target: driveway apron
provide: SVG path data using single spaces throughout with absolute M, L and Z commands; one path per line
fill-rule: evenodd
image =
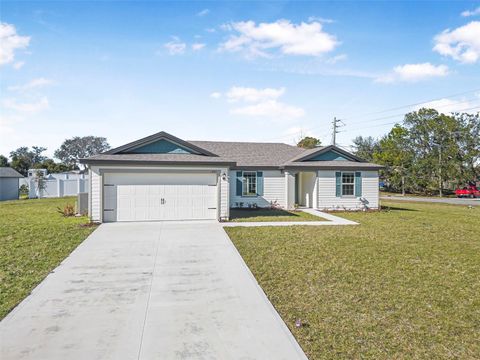
M 103 224 L 86 240 L 16 308 L 0 324 L 0 355 L 1 360 L 14 359 L 146 359 L 306 359 L 305 355 L 255 280 L 226 234 L 217 222 L 157 222 L 153 223 L 121 223 Z

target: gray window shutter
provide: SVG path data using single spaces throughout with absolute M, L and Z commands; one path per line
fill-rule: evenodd
M 341 177 L 341 172 L 337 172 L 335 173 L 336 179 L 336 197 L 341 197 L 342 192 L 341 185 L 342 175 Z
M 259 196 L 263 196 L 264 192 L 264 183 L 263 172 L 261 171 L 257 171 L 257 195 Z
M 243 175 L 242 171 L 237 171 L 236 174 L 236 195 L 238 196 L 242 196 L 242 189 L 243 185 L 242 176 Z
M 355 172 L 355 196 L 357 197 L 361 197 L 362 195 L 362 179 L 361 172 Z

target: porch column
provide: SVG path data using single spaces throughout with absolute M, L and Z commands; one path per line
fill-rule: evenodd
M 286 171 L 284 172 L 285 176 L 285 207 L 287 210 L 294 209 L 295 201 L 295 173 L 290 171 Z
M 229 212 L 230 208 L 229 199 L 229 190 L 230 192 L 229 185 L 230 187 L 229 178 L 229 168 L 221 169 L 219 176 L 219 207 L 218 216 L 220 220 L 229 220 Z
M 313 199 L 312 200 L 312 205 L 313 209 L 318 209 L 318 192 L 319 182 L 318 171 L 315 171 L 315 180 L 312 195 Z

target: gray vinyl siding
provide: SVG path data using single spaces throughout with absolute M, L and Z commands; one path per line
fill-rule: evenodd
M 0 201 L 11 200 L 17 200 L 19 197 L 19 178 L 0 178 Z
M 236 172 L 241 170 L 232 170 L 229 175 L 230 181 L 230 207 L 235 207 L 235 202 L 243 202 L 245 208 L 249 203 L 251 204 L 255 203 L 260 207 L 266 207 L 270 206 L 270 203 L 276 201 L 281 207 L 285 207 L 285 195 L 286 191 L 285 186 L 285 175 L 279 170 L 258 170 L 263 172 L 264 184 L 264 195 L 255 197 L 244 197 L 236 195 Z
M 222 178 L 222 174 L 228 174 L 228 170 L 227 169 L 223 169 L 219 177 L 220 187 L 219 185 L 220 197 L 219 196 L 220 209 L 219 213 L 221 219 L 228 219 L 229 217 L 229 194 L 230 190 L 229 183 L 228 179 L 224 180 Z
M 93 221 L 102 221 L 101 215 L 102 213 L 102 177 L 99 173 L 97 167 L 93 167 L 90 172 L 90 182 L 91 186 L 90 191 L 90 212 L 91 210 L 90 216 Z
M 336 170 L 320 170 L 318 173 L 318 208 L 321 209 L 357 210 L 362 208 L 362 204 L 358 197 L 353 196 L 345 197 L 336 197 L 335 192 L 336 181 L 335 174 Z M 361 171 L 362 177 L 362 198 L 365 198 L 368 202 L 367 206 L 373 209 L 377 209 L 379 205 L 379 192 L 378 171 Z M 356 172 L 353 168 L 351 172 Z

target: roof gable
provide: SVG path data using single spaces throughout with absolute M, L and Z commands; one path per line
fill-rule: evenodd
M 289 160 L 295 162 L 318 161 L 345 161 L 362 162 L 366 161 L 340 148 L 332 145 L 321 148 L 308 150 L 296 158 Z
M 189 154 L 209 156 L 217 156 L 217 155 L 193 144 L 162 131 L 158 133 L 138 140 L 116 148 L 109 150 L 103 154 Z
M 334 150 L 328 150 L 330 151 L 323 152 L 312 157 L 304 161 L 348 161 L 353 159 L 351 158 L 341 154 Z
M 120 153 L 147 154 L 191 154 L 195 152 L 187 148 L 165 139 L 161 139 L 126 151 L 123 151 Z

